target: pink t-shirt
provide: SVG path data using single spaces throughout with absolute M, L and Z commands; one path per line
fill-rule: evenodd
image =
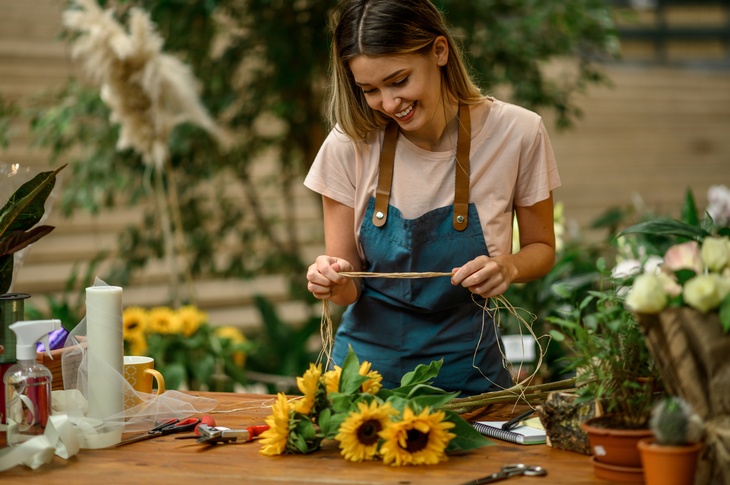
M 548 198 L 551 191 L 561 184 L 551 144 L 542 120 L 537 114 L 518 106 L 493 99 L 492 109 L 487 114 L 486 103 L 471 107 L 472 133 L 470 156 L 470 201 L 476 206 L 489 253 L 492 256 L 509 253 L 511 249 L 513 205 L 530 206 Z M 316 157 L 304 183 L 310 189 L 354 209 L 355 215 L 355 232 L 361 257 L 363 256 L 359 241 L 359 233 L 369 199 L 375 195 L 384 128 L 372 131 L 363 142 L 355 142 L 336 127 L 329 134 Z M 455 151 L 433 152 L 420 148 L 399 134 L 396 149 L 390 204 L 402 212 L 404 218 L 414 219 L 434 209 L 454 204 Z

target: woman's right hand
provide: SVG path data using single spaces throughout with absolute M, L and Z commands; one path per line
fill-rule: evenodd
M 315 298 L 322 300 L 327 299 L 331 299 L 336 303 L 345 305 L 353 302 L 357 297 L 357 290 L 356 285 L 353 279 L 339 274 L 341 272 L 349 272 L 354 271 L 353 265 L 346 260 L 325 255 L 318 256 L 314 263 L 309 266 L 307 273 L 307 289 L 313 294 Z

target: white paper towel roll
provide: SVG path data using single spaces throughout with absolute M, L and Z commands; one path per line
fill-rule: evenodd
M 94 418 L 105 419 L 110 417 L 123 415 L 124 392 L 123 387 L 123 353 L 122 288 L 114 286 L 95 286 L 86 288 L 86 307 L 88 375 L 88 397 L 89 401 L 88 416 Z

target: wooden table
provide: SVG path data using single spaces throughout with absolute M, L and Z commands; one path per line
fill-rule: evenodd
M 595 477 L 590 457 L 541 445 L 520 446 L 497 440 L 495 446 L 488 446 L 463 454 L 450 456 L 447 461 L 437 465 L 396 467 L 385 465 L 380 461 L 352 463 L 341 458 L 336 442 L 325 442 L 323 449 L 308 455 L 263 456 L 259 452 L 260 445 L 256 442 L 220 444 L 208 446 L 198 444 L 193 440 L 177 440 L 170 436 L 164 436 L 116 448 L 96 450 L 83 449 L 68 461 L 55 456 L 53 462 L 34 470 L 21 466 L 0 473 L 1 484 L 125 485 L 168 484 L 183 485 L 236 484 L 309 483 L 324 484 L 459 485 L 499 470 L 504 464 L 517 463 L 539 465 L 549 470 L 546 477 L 515 477 L 505 484 L 607 484 L 612 483 Z M 218 425 L 237 428 L 263 423 L 273 396 L 229 393 L 198 393 L 218 400 L 219 406 L 211 413 Z M 507 419 L 512 407 L 503 407 L 507 412 L 490 412 L 489 418 Z M 0 445 L 5 445 L 2 435 Z

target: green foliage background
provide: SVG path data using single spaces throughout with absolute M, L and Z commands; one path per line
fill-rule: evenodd
M 101 0 L 101 5 L 115 9 L 115 14 L 124 24 L 132 6 L 148 11 L 165 41 L 165 51 L 177 55 L 190 66 L 200 81 L 202 102 L 220 123 L 236 134 L 236 146 L 224 153 L 204 130 L 184 124 L 173 131 L 170 141 L 171 160 L 177 182 L 191 272 L 194 276 L 242 278 L 269 272 L 290 274 L 292 298 L 307 298 L 301 240 L 292 187 L 298 187 L 328 130 L 323 114 L 327 82 L 329 37 L 327 21 L 336 0 Z M 567 128 L 581 116 L 573 98 L 589 84 L 607 82 L 596 62 L 616 55 L 618 43 L 607 0 L 567 0 L 553 3 L 536 0 L 435 0 L 456 29 L 476 78 L 486 93 L 505 92 L 506 100 L 542 112 L 554 111 L 557 127 Z M 50 149 L 52 163 L 68 163 L 60 209 L 65 216 L 80 210 L 94 213 L 116 205 L 140 205 L 146 211 L 143 226 L 130 226 L 119 239 L 117 264 L 108 279 L 122 286 L 151 260 L 163 258 L 164 244 L 152 201 L 150 174 L 137 153 L 116 150 L 119 128 L 109 122 L 109 110 L 100 99 L 98 89 L 72 77 L 61 90 L 30 99 L 10 102 L 0 100 L 0 142 L 6 142 L 9 118 L 20 116 L 29 121 L 35 144 Z M 277 176 L 262 183 L 254 177 L 254 166 L 273 152 Z M 274 213 L 268 210 L 263 192 L 276 192 L 284 208 Z M 555 61 L 571 67 L 569 76 L 551 77 L 546 67 Z M 279 126 L 278 130 L 260 130 L 262 124 Z

